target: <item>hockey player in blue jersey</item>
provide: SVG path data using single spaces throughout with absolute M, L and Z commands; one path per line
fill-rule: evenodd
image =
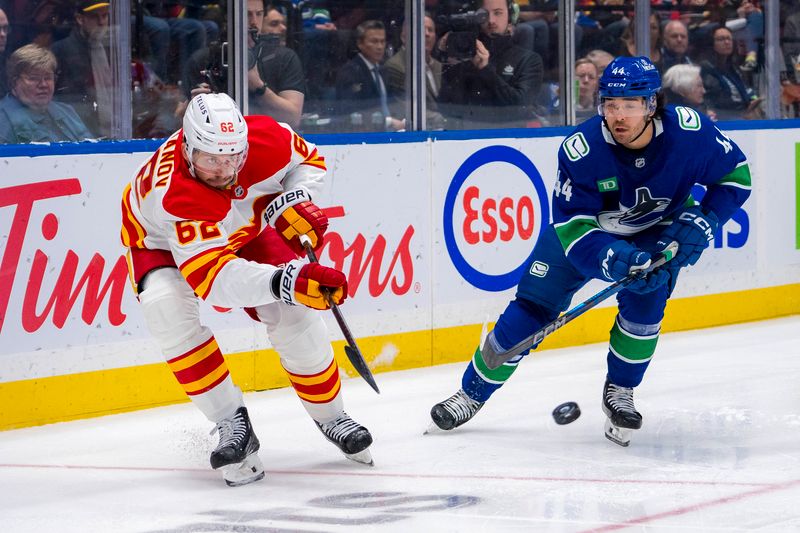
M 559 316 L 570 304 L 573 295 L 592 278 L 613 282 L 647 266 L 674 241 L 679 248 L 671 261 L 617 294 L 618 312 L 610 334 L 606 376 L 601 405 L 607 417 L 605 432 L 610 441 L 627 447 L 632 431 L 641 427 L 642 417 L 633 404 L 633 390 L 640 384 L 655 351 L 665 307 L 681 269 L 695 264 L 717 231 L 750 196 L 751 180 L 746 157 L 734 142 L 708 120 L 689 107 L 664 107 L 659 73 L 647 57 L 618 57 L 607 66 L 599 82 L 598 116 L 581 123 L 565 140 L 558 151 L 558 174 L 552 197 L 553 220 L 536 244 L 530 267 L 518 284 L 515 299 L 510 302 L 464 372 L 460 390 L 431 409 L 433 424 L 448 431 L 470 420 L 496 390 L 510 378 L 528 349 L 503 362 L 491 360 L 491 355 L 504 352 Z M 690 194 L 695 183 L 708 189 L 699 205 Z

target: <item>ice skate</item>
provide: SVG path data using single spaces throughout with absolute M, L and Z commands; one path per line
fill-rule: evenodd
M 314 422 L 326 438 L 328 440 L 338 447 L 347 458 L 354 461 L 372 466 L 375 465 L 368 447 L 372 444 L 373 440 L 369 430 L 356 422 L 348 415 L 344 411 L 335 419 L 326 423 Z
M 241 406 L 232 417 L 219 421 L 211 433 L 219 432 L 219 443 L 215 450 L 211 453 L 210 462 L 213 469 L 221 469 L 227 485 L 232 486 L 240 486 L 260 480 L 266 475 L 257 453 L 261 444 L 253 431 L 246 408 Z
M 463 389 L 459 389 L 456 393 L 444 401 L 436 404 L 432 408 L 430 413 L 433 423 L 425 433 L 429 433 L 437 429 L 448 431 L 460 426 L 470 420 L 483 406 L 485 402 L 479 402 L 471 398 L 465 393 Z
M 635 408 L 633 401 L 633 388 L 621 387 L 606 380 L 604 387 L 602 408 L 607 417 L 605 424 L 605 436 L 611 441 L 626 448 L 629 444 L 633 430 L 641 428 L 642 416 Z

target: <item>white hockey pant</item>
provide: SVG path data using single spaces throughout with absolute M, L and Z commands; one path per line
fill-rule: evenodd
M 199 304 L 198 298 L 176 268 L 162 268 L 149 272 L 144 278 L 139 298 L 148 329 L 160 348 L 166 361 L 191 352 L 209 341 L 213 336 L 212 332 L 200 323 Z M 229 375 L 210 390 L 197 394 L 187 393 L 191 400 L 210 421 L 215 423 L 222 419 L 231 417 L 239 407 L 244 405 L 241 389 L 237 388 Z

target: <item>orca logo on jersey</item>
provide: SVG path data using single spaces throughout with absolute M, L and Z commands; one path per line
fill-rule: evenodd
M 454 267 L 466 282 L 479 289 L 493 292 L 505 290 L 516 285 L 529 268 L 535 268 L 543 274 L 547 272 L 544 264 L 531 266 L 534 246 L 547 226 L 550 217 L 548 192 L 536 166 L 527 156 L 517 149 L 501 145 L 483 147 L 467 158 L 456 170 L 445 194 L 442 226 L 446 248 Z

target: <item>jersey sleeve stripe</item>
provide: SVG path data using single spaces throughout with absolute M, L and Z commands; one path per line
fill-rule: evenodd
M 749 166 L 745 161 L 736 167 L 733 171 L 723 177 L 718 183 L 720 185 L 728 185 L 748 190 L 751 190 L 751 175 L 749 170 Z
M 566 222 L 554 225 L 556 233 L 567 255 L 573 246 L 584 237 L 593 231 L 600 231 L 599 225 L 595 217 L 580 215 L 573 218 Z
M 318 151 L 315 147 L 312 153 L 300 164 L 304 164 L 325 170 L 327 170 L 324 157 L 318 154 Z
M 238 258 L 235 254 L 229 254 L 220 258 L 217 262 L 210 266 L 202 281 L 195 285 L 190 280 L 190 284 L 194 286 L 195 293 L 202 298 L 206 299 L 211 290 L 213 284 L 217 276 L 223 267 L 228 263 Z
M 127 247 L 131 247 L 142 248 L 146 232 L 143 226 L 138 221 L 133 214 L 130 203 L 131 185 L 129 184 L 125 189 L 122 200 L 122 211 L 123 215 L 122 220 L 121 236 L 122 244 Z
M 208 264 L 218 261 L 222 257 L 230 253 L 231 253 L 228 246 L 222 246 L 204 250 L 199 254 L 183 263 L 180 267 L 181 272 L 188 278 L 196 272 L 207 267 Z

